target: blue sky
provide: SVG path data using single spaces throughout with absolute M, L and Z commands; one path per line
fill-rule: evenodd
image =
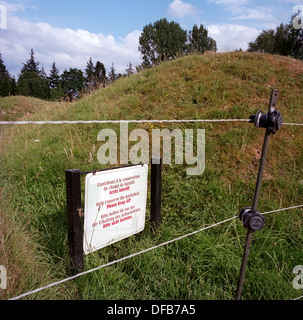
M 114 0 L 106 1 L 88 0 L 84 1 L 76 0 L 0 0 L 0 4 L 7 9 L 7 29 L 0 29 L 0 50 L 3 59 L 11 74 L 16 75 L 20 72 L 22 65 L 28 58 L 31 47 L 35 51 L 37 60 L 42 62 L 47 74 L 52 63 L 55 61 L 61 72 L 73 66 L 84 70 L 87 62 L 91 56 L 94 62 L 99 61 L 104 63 L 108 71 L 113 62 L 118 72 L 124 72 L 127 64 L 131 61 L 134 66 L 141 63 L 140 54 L 138 50 L 138 39 L 144 26 L 166 16 L 169 21 L 178 22 L 182 28 L 189 30 L 196 24 L 202 24 L 208 28 L 210 36 L 216 39 L 219 51 L 231 51 L 241 48 L 246 51 L 248 42 L 254 40 L 263 29 L 274 28 L 281 23 L 289 23 L 293 7 L 299 4 L 303 4 L 303 0 L 282 0 L 258 1 L 246 0 L 205 0 Z

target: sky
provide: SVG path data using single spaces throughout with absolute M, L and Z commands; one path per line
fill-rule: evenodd
M 84 71 L 90 58 L 94 62 L 101 61 L 109 73 L 113 62 L 117 73 L 125 73 L 126 66 L 131 62 L 134 67 L 141 64 L 142 60 L 138 50 L 139 38 L 144 26 L 163 18 L 179 23 L 183 29 L 189 31 L 195 25 L 203 24 L 208 30 L 209 36 L 216 40 L 219 52 L 233 51 L 237 49 L 247 50 L 249 42 L 255 40 L 262 30 L 273 29 L 281 23 L 289 23 L 291 18 L 294 6 L 303 4 L 303 0 L 204 0 L 84 0 L 0 0 L 0 6 L 1 16 L 6 11 L 7 28 L 0 28 L 0 52 L 9 72 L 17 78 L 23 65 L 29 57 L 31 49 L 34 49 L 36 59 L 48 74 L 54 61 L 62 74 L 65 69 L 78 68 Z

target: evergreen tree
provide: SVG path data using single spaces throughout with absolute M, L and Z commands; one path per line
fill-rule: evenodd
M 297 16 L 295 15 L 294 15 L 291 17 L 289 37 L 291 44 L 291 56 L 294 58 L 303 60 L 303 29 L 302 27 L 298 29 L 294 28 L 293 24 L 294 18 Z M 301 17 L 301 26 L 303 26 L 303 20 Z
M 112 83 L 117 80 L 117 74 L 114 72 L 116 71 L 114 65 L 114 63 L 112 63 L 111 72 L 110 70 L 109 77 L 110 83 Z
M 85 86 L 89 93 L 95 88 L 97 88 L 97 82 L 94 75 L 94 66 L 92 60 L 92 58 L 91 57 L 88 63 L 87 61 L 87 66 L 85 70 L 86 77 L 86 81 Z
M 94 77 L 94 66 L 92 60 L 92 59 L 91 57 L 88 63 L 87 61 L 87 66 L 85 70 L 86 75 L 86 79 L 88 82 L 92 82 Z
M 40 63 L 35 61 L 34 52 L 33 48 L 32 50 L 31 48 L 30 58 L 25 62 L 27 63 L 23 63 L 23 68 L 21 70 L 21 74 L 27 71 L 28 72 L 32 72 L 39 73 L 39 68 L 38 68 Z
M 132 65 L 131 61 L 127 66 L 126 70 L 125 68 L 126 74 L 128 77 L 132 75 L 132 73 L 133 75 L 135 71 L 132 66 Z
M 40 71 L 39 72 L 40 77 L 43 79 L 47 79 L 47 77 L 44 67 L 43 63 L 42 66 L 42 67 Z
M 20 95 L 38 97 L 36 98 L 47 99 L 50 97 L 50 91 L 47 77 L 43 67 L 40 71 L 38 67 L 40 63 L 35 61 L 34 52 L 31 48 L 30 59 L 23 63 L 23 67 L 21 70 L 17 84 L 17 93 Z
M 4 97 L 5 96 L 9 96 L 7 95 L 13 94 L 12 89 L 12 80 L 10 75 L 6 67 L 2 58 L 2 56 L 0 53 L 0 96 Z
M 18 95 L 29 96 L 38 97 L 36 98 L 41 98 L 42 92 L 42 87 L 41 89 L 42 82 L 40 77 L 38 73 L 34 72 L 31 72 L 25 71 L 19 75 L 19 77 L 17 85 L 17 91 Z
M 50 74 L 48 78 L 49 82 L 50 90 L 50 99 L 53 100 L 60 100 L 64 95 L 60 82 L 60 72 L 56 65 L 54 61 L 50 70 Z
M 17 91 L 17 84 L 15 78 L 16 77 L 11 77 L 11 83 L 10 81 L 11 85 L 11 90 L 10 94 L 13 95 L 15 95 Z
M 41 93 L 40 98 L 45 99 L 49 99 L 50 97 L 50 86 L 49 81 L 44 68 L 43 64 L 42 63 L 42 67 L 39 73 L 41 81 Z
M 54 89 L 58 87 L 60 82 L 60 74 L 59 76 L 60 71 L 59 70 L 56 66 L 55 62 L 53 62 L 52 67 L 50 70 L 50 74 L 48 78 L 49 80 L 51 90 L 52 89 Z
M 60 100 L 64 97 L 64 93 L 60 83 L 59 84 L 56 88 L 52 88 L 50 94 L 50 98 L 51 100 L 55 100 L 59 101 Z

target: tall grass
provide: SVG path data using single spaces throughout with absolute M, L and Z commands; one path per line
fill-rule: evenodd
M 301 72 L 302 62 L 274 56 L 243 53 L 211 54 L 182 57 L 118 82 L 110 87 L 88 96 L 73 104 L 46 104 L 46 112 L 36 110 L 31 119 L 48 120 L 143 119 L 246 118 L 260 109 L 267 110 L 271 86 L 280 90 L 278 107 L 287 122 L 303 122 L 299 106 L 303 105 Z M 103 167 L 97 162 L 97 152 L 101 144 L 97 139 L 98 132 L 107 125 L 72 125 L 56 126 L 46 125 L 8 128 L 1 131 L 1 173 L 3 206 L 1 212 L 2 239 L 3 265 L 9 265 L 9 274 L 14 275 L 14 285 L 10 285 L 4 298 L 41 286 L 50 281 L 67 277 L 70 271 L 68 251 L 64 170 L 76 168 L 86 171 Z M 201 176 L 186 176 L 186 165 L 163 165 L 162 224 L 156 235 L 149 231 L 149 213 L 146 218 L 146 227 L 143 232 L 85 257 L 85 269 L 92 268 L 167 241 L 236 215 L 241 208 L 251 204 L 258 167 L 258 156 L 262 146 L 264 131 L 246 123 L 218 123 L 214 124 L 164 124 L 171 130 L 177 128 L 206 129 L 206 170 Z M 29 299 L 234 299 L 246 232 L 237 219 L 233 221 L 79 278 L 65 284 L 28 297 Z M 254 235 L 242 299 L 290 299 L 301 294 L 292 288 L 293 266 L 302 264 L 302 209 L 266 216 L 265 228 Z M 260 212 L 301 204 L 303 191 L 302 174 L 303 144 L 301 127 L 285 127 L 271 139 L 260 199 Z M 128 131 L 140 127 L 150 132 L 152 128 L 147 124 L 131 124 Z M 27 272 L 25 278 L 20 271 L 14 271 L 11 266 L 22 268 L 23 263 Z M 119 136 L 119 124 L 110 126 Z M 17 260 L 11 257 L 18 254 L 22 255 Z M 7 99 L 6 108 L 11 108 Z

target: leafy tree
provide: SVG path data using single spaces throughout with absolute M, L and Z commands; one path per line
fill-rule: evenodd
M 168 22 L 166 18 L 156 21 L 154 24 L 150 24 L 144 27 L 141 35 L 139 39 L 139 50 L 141 53 L 143 61 L 143 65 L 146 67 L 152 66 L 162 61 L 175 58 L 179 55 L 183 55 L 186 50 L 187 32 L 181 28 L 179 24 L 174 22 Z
M 264 52 L 272 54 L 278 54 L 286 56 L 290 56 L 299 59 L 303 59 L 303 29 L 294 29 L 292 21 L 288 24 L 281 24 L 277 26 L 275 30 L 271 29 L 267 30 L 263 30 L 259 35 L 254 42 L 250 42 L 248 50 L 250 52 Z
M 293 26 L 293 21 L 295 17 L 295 15 L 291 17 L 289 39 L 291 43 L 291 56 L 294 58 L 303 60 L 303 28 L 295 29 Z M 303 25 L 303 20 L 301 17 L 301 25 Z
M 274 53 L 275 41 L 275 31 L 273 30 L 266 30 L 268 31 L 263 30 L 254 42 L 249 42 L 248 52 L 265 52 L 273 54 Z
M 106 70 L 104 64 L 99 61 L 97 61 L 94 70 L 94 75 L 99 83 L 105 83 L 107 81 L 106 76 Z
M 290 29 L 290 25 L 286 24 L 279 24 L 281 25 L 277 26 L 275 31 L 274 38 L 274 53 L 276 53 L 285 56 L 291 55 L 291 45 L 292 47 L 290 36 L 289 38 Z
M 210 37 L 208 37 L 208 30 L 202 25 L 198 26 L 194 25 L 193 29 L 189 32 L 188 39 L 188 50 L 192 52 L 204 53 L 206 51 L 217 51 L 217 48 L 216 41 Z
M 85 79 L 82 70 L 75 68 L 70 68 L 69 71 L 65 70 L 61 76 L 61 84 L 63 92 L 65 95 L 69 95 L 73 94 L 78 95 L 84 87 Z

